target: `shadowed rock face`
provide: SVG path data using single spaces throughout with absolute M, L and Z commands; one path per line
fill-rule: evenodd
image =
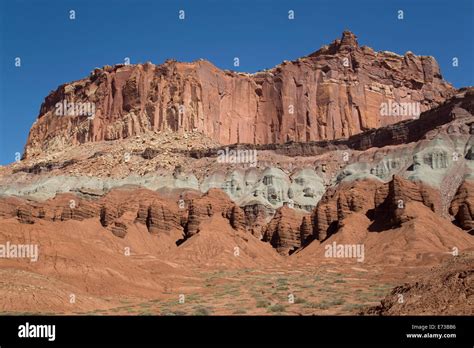
M 107 66 L 95 70 L 85 79 L 63 85 L 46 97 L 37 120 L 31 129 L 25 149 L 25 156 L 30 157 L 46 151 L 56 151 L 70 145 L 96 141 L 121 139 L 140 134 L 148 130 L 186 132 L 196 131 L 217 140 L 222 144 L 244 143 L 255 144 L 283 143 L 289 141 L 312 141 L 345 138 L 363 131 L 398 122 L 408 117 L 397 115 L 381 116 L 381 105 L 391 103 L 415 103 L 423 112 L 441 103 L 453 94 L 453 88 L 442 79 L 437 63 L 432 57 L 416 56 L 409 52 L 402 56 L 389 52 L 376 52 L 367 47 L 358 45 L 355 35 L 344 31 L 342 38 L 310 55 L 291 62 L 286 61 L 272 69 L 252 74 L 247 74 L 221 70 L 210 63 L 202 60 L 191 63 L 168 61 L 161 65 L 145 64 Z M 76 116 L 57 116 L 57 104 L 76 103 Z M 94 104 L 94 118 L 77 114 L 78 107 L 86 103 Z
M 302 246 L 307 238 L 311 235 L 310 227 L 307 223 L 307 219 L 309 214 L 294 210 L 285 206 L 278 209 L 275 215 L 266 227 L 262 240 L 268 242 L 281 254 L 286 255 L 290 254 Z
M 452 202 L 451 201 L 450 211 L 451 215 L 455 217 L 455 223 L 463 229 L 469 231 L 469 233 L 474 234 L 474 191 L 474 184 L 470 181 L 464 181 L 459 188 Z
M 346 218 L 355 213 L 363 214 L 368 217 L 371 222 L 369 231 L 378 232 L 397 227 L 414 218 L 406 208 L 408 204 L 415 202 L 421 203 L 435 213 L 441 215 L 442 210 L 440 192 L 419 182 L 415 183 L 394 175 L 391 181 L 386 183 L 370 180 L 362 180 L 351 182 L 344 182 L 335 188 L 328 190 L 312 213 L 313 238 L 321 241 L 325 240 L 344 226 Z

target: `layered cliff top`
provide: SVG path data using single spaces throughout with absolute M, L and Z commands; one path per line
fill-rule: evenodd
M 345 138 L 363 131 L 394 123 L 409 118 L 416 118 L 420 113 L 440 104 L 453 94 L 454 88 L 443 80 L 434 58 L 407 53 L 403 56 L 388 52 L 377 52 L 365 46 L 360 47 L 353 33 L 345 31 L 341 38 L 311 54 L 291 62 L 285 61 L 274 68 L 253 74 L 238 73 L 220 69 L 204 60 L 184 64 L 170 59 L 161 65 L 146 64 L 106 66 L 93 71 L 89 77 L 62 85 L 46 97 L 37 120 L 32 126 L 25 148 L 25 157 L 36 156 L 44 152 L 53 153 L 73 145 L 91 142 L 117 140 L 149 132 L 197 133 L 223 144 L 243 143 L 258 144 L 283 143 L 289 141 L 312 141 Z M 390 112 L 386 115 L 381 112 L 383 105 L 404 104 L 414 107 L 408 112 Z

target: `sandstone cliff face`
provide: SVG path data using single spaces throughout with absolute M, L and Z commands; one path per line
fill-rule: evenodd
M 448 124 L 451 126 L 445 131 L 449 134 L 466 135 L 472 134 L 471 127 L 466 124 L 462 124 L 464 120 L 470 120 L 474 112 L 474 89 L 466 89 L 457 94 L 438 107 L 426 111 L 419 119 L 409 120 L 359 134 L 352 137 L 344 142 L 349 148 L 360 150 L 365 150 L 372 147 L 383 147 L 389 145 L 405 144 L 417 141 L 425 137 L 427 133 L 443 125 Z
M 336 187 L 329 189 L 322 198 L 318 205 L 312 213 L 312 221 L 314 238 L 320 241 L 324 240 L 337 231 L 342 225 L 345 218 L 353 212 L 359 212 L 366 213 L 375 208 L 375 193 L 378 187 L 383 186 L 380 183 L 369 180 L 363 180 L 354 182 L 342 183 Z
M 243 211 L 231 201 L 225 193 L 216 189 L 210 189 L 205 195 L 190 200 L 188 204 L 188 214 L 184 228 L 185 238 L 189 238 L 200 232 L 200 225 L 202 221 L 214 215 L 215 214 L 220 215 L 228 219 L 231 226 L 235 229 L 244 228 L 244 220 L 245 220 Z
M 113 190 L 101 197 L 83 197 L 73 194 L 58 194 L 55 198 L 40 202 L 10 198 L 0 199 L 0 217 L 9 218 L 16 217 L 20 223 L 33 224 L 40 220 L 56 222 L 71 220 L 97 219 L 102 226 L 120 238 L 126 237 L 128 225 L 137 223 L 145 226 L 150 234 L 169 234 L 178 231 L 186 239 L 198 233 L 200 223 L 215 214 L 219 214 L 228 219 L 230 225 L 235 229 L 246 229 L 244 212 L 229 199 L 223 191 L 213 190 L 202 196 L 191 194 L 183 199 L 165 196 L 149 190 L 137 189 L 131 196 L 129 191 Z
M 431 57 L 418 57 L 409 52 L 402 56 L 387 52 L 376 52 L 367 47 L 359 47 L 354 33 L 344 32 L 342 38 L 310 55 L 291 62 L 286 61 L 272 69 L 252 74 L 223 71 L 206 61 L 187 63 L 168 61 L 161 65 L 146 64 L 109 66 L 94 70 L 88 78 L 63 85 L 46 97 L 37 120 L 31 129 L 25 149 L 25 157 L 31 157 L 46 151 L 56 151 L 73 144 L 126 138 L 150 130 L 155 131 L 198 132 L 217 140 L 222 144 L 243 143 L 258 144 L 281 143 L 289 141 L 307 141 L 344 138 L 366 130 L 397 122 L 407 117 L 399 116 L 381 116 L 381 104 L 390 102 L 403 103 L 408 102 L 419 103 L 421 112 L 438 105 L 453 93 L 453 88 L 442 79 L 437 62 Z M 94 117 L 56 115 L 57 103 L 93 103 L 95 111 Z
M 307 223 L 307 216 L 309 215 L 284 206 L 276 211 L 275 215 L 266 227 L 263 236 L 263 241 L 269 242 L 281 254 L 286 255 L 290 254 L 298 249 L 303 245 L 310 234 L 309 227 Z
M 450 211 L 451 215 L 455 217 L 455 221 L 462 229 L 470 231 L 469 233 L 473 234 L 474 224 L 474 184 L 470 181 L 465 180 L 459 188 L 452 202 L 451 201 Z
M 421 203 L 438 215 L 442 215 L 442 205 L 439 191 L 420 183 L 416 183 L 394 175 L 391 181 L 384 183 L 368 180 L 363 180 L 341 184 L 330 190 L 325 194 L 312 214 L 313 235 L 315 239 L 323 241 L 339 230 L 345 224 L 344 220 L 353 213 L 365 214 L 372 222 L 369 230 L 374 232 L 381 231 L 397 227 L 413 218 L 406 210 L 407 205 L 416 202 Z
M 137 217 L 135 221 L 146 225 L 149 232 L 153 234 L 168 233 L 175 229 L 180 229 L 181 222 L 179 209 L 174 205 L 168 203 L 170 202 L 156 202 L 156 201 L 151 204 L 141 204 L 137 213 Z
M 375 209 L 373 218 L 384 225 L 389 227 L 398 226 L 405 222 L 409 221 L 412 217 L 406 212 L 406 205 L 410 202 L 419 202 L 426 206 L 436 213 L 442 216 L 442 207 L 440 193 L 431 187 L 419 183 L 411 182 L 395 175 L 392 180 L 378 189 L 375 194 Z

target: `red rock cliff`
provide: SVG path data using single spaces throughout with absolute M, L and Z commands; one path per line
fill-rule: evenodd
M 147 130 L 184 132 L 197 131 L 224 144 L 239 143 L 254 143 L 258 144 L 343 138 L 364 131 L 400 121 L 404 116 L 380 116 L 381 104 L 390 101 L 419 103 L 421 112 L 439 104 L 452 94 L 454 89 L 442 79 L 437 63 L 432 57 L 416 56 L 409 52 L 402 56 L 389 52 L 375 52 L 371 48 L 358 46 L 355 34 L 345 31 L 341 39 L 307 56 L 291 62 L 286 61 L 272 69 L 252 74 L 239 73 L 221 70 L 210 63 L 202 60 L 191 63 L 168 61 L 158 66 L 151 64 L 105 66 L 101 69 L 95 69 L 88 78 L 63 85 L 46 97 L 37 120 L 31 128 L 24 154 L 31 157 L 40 152 L 59 150 L 69 145 L 95 141 L 119 139 L 139 134 Z M 96 117 L 56 115 L 57 103 L 94 103 Z

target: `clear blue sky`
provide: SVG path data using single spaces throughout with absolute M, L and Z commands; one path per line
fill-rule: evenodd
M 203 57 L 221 68 L 252 72 L 273 66 L 286 59 L 291 60 L 310 53 L 339 37 L 344 29 L 352 30 L 359 38 L 359 43 L 380 50 L 388 50 L 402 54 L 409 50 L 417 54 L 434 56 L 439 62 L 444 78 L 458 87 L 472 85 L 474 72 L 473 23 L 473 0 L 467 0 L 319 0 L 192 0 L 186 1 L 64 0 L 1 0 L 0 11 L 0 164 L 12 163 L 16 152 L 22 153 L 30 127 L 38 115 L 40 106 L 46 95 L 61 84 L 86 77 L 95 67 L 122 63 L 125 57 L 131 57 L 131 64 L 149 61 L 159 64 L 168 58 L 189 62 Z M 183 22 L 177 18 L 179 9 L 185 10 L 186 18 Z M 295 20 L 287 20 L 289 9 L 295 10 Z M 233 68 L 233 60 L 236 56 L 240 58 L 240 68 Z M 404 10 L 405 20 L 397 20 L 398 9 Z M 21 69 L 14 66 L 14 57 L 21 57 Z M 459 68 L 452 67 L 452 57 L 459 57 Z M 76 10 L 76 20 L 69 20 L 70 9 Z

